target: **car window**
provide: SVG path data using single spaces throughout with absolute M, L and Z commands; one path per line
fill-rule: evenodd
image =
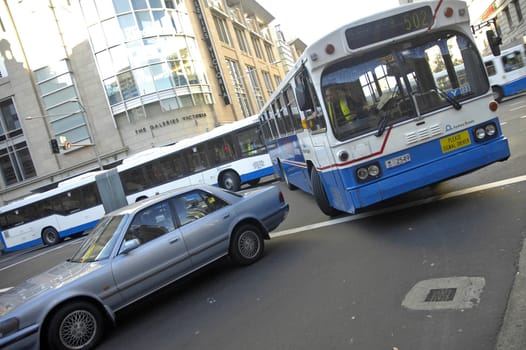
M 179 223 L 182 226 L 199 219 L 227 205 L 227 203 L 222 199 L 207 192 L 196 190 L 197 191 L 192 191 L 179 196 L 173 199 L 173 202 Z
M 168 202 L 163 202 L 156 204 L 137 213 L 134 218 L 125 236 L 125 241 L 136 239 L 138 239 L 141 245 L 174 230 L 175 228 L 174 221 L 171 214 Z

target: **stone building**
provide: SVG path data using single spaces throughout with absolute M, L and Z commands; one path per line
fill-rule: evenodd
M 279 50 L 273 40 L 271 22 L 275 18 L 254 0 L 4 0 L 0 7 L 0 204 L 27 195 L 30 191 L 93 169 L 112 167 L 130 155 L 151 147 L 175 143 L 184 138 L 207 131 L 221 124 L 238 120 L 257 113 L 285 74 Z

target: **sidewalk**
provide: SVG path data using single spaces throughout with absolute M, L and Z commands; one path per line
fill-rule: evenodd
M 526 240 L 524 240 L 522 249 L 520 253 L 518 270 L 511 290 L 504 316 L 502 325 L 497 338 L 496 350 L 522 350 L 526 349 Z

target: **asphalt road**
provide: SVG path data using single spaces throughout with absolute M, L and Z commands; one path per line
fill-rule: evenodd
M 461 177 L 396 198 L 355 216 L 343 216 L 330 220 L 319 211 L 312 197 L 299 191 L 291 192 L 282 186 L 285 197 L 292 207 L 289 216 L 267 245 L 265 258 L 246 269 L 232 266 L 228 259 L 223 259 L 200 273 L 170 286 L 120 313 L 117 328 L 110 332 L 99 349 L 291 349 L 449 349 L 495 349 L 516 275 L 522 243 L 526 234 L 526 177 L 526 96 L 504 102 L 501 106 L 503 128 L 510 141 L 512 156 L 509 160 Z M 77 243 L 71 242 L 54 248 L 3 258 L 0 264 L 0 290 L 71 254 Z M 411 293 L 420 282 L 428 283 L 421 291 L 428 296 L 434 289 L 436 300 L 417 303 Z

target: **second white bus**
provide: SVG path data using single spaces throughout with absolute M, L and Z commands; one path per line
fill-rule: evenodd
M 499 102 L 505 97 L 526 91 L 526 46 L 522 44 L 501 51 L 501 55 L 496 57 L 492 55 L 483 58 L 490 84 L 494 93 L 495 99 Z
M 254 116 L 232 123 L 223 125 L 203 134 L 180 141 L 173 145 L 153 148 L 131 156 L 123 161 L 117 168 L 128 204 L 172 189 L 190 184 L 211 184 L 235 191 L 239 190 L 243 184 L 255 185 L 263 178 L 273 174 L 272 164 L 259 131 L 258 118 Z M 84 174 L 58 183 L 56 188 L 29 196 L 0 208 L 0 240 L 4 253 L 23 249 L 42 244 L 51 245 L 58 243 L 66 237 L 79 235 L 93 227 L 105 213 L 96 183 L 96 176 L 105 172 L 99 171 Z

